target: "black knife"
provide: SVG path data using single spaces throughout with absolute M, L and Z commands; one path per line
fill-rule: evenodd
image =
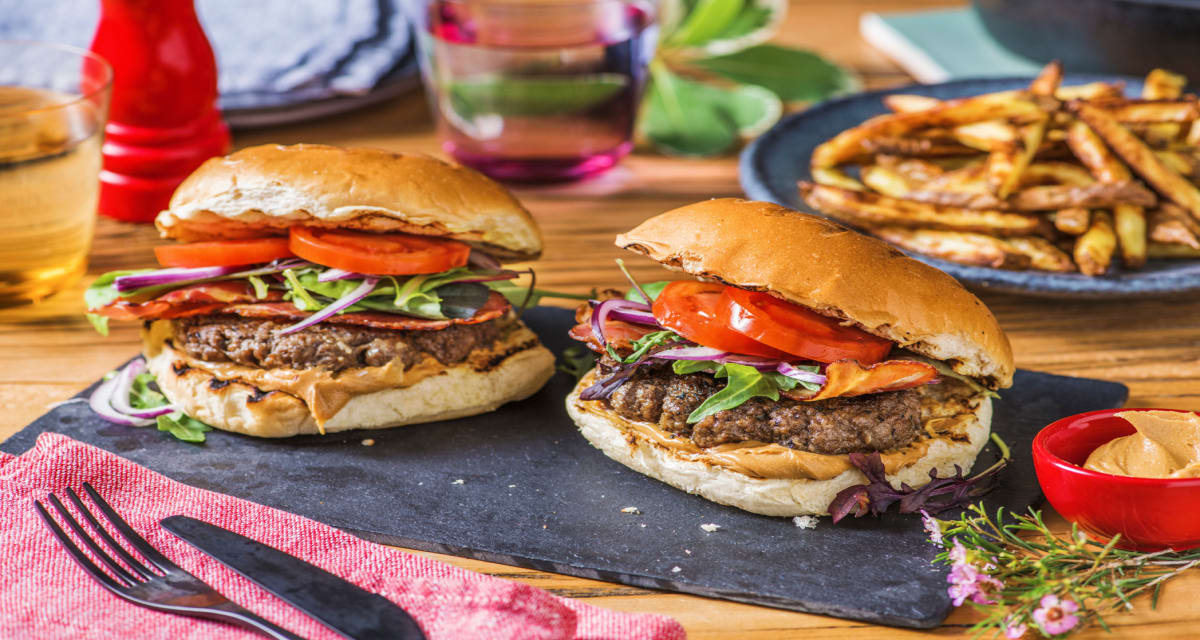
M 178 514 L 161 520 L 162 526 L 216 560 L 350 640 L 425 640 L 425 636 L 416 622 L 407 612 L 382 596 L 365 590 L 333 574 L 269 546 L 214 525 Z

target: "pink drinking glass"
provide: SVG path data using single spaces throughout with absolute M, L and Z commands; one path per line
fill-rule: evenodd
M 444 150 L 460 162 L 501 180 L 531 182 L 572 180 L 594 175 L 612 167 L 631 150 L 634 124 L 657 34 L 651 5 L 635 0 L 409 0 L 409 14 L 414 17 L 423 77 Z

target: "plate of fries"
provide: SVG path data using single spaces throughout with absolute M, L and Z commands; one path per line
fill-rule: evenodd
M 1129 298 L 1200 292 L 1200 100 L 1186 92 L 1186 78 L 1158 69 L 1143 79 L 1064 74 L 1060 65 L 1052 62 L 1037 77 L 966 80 L 864 93 L 828 102 L 784 119 L 743 150 L 740 169 L 742 186 L 749 196 L 822 215 L 877 237 L 979 289 L 1058 298 Z

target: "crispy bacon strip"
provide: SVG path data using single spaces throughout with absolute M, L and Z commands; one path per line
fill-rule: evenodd
M 931 365 L 920 362 L 904 360 L 891 360 L 864 367 L 855 361 L 845 360 L 828 364 L 825 370 L 827 381 L 815 395 L 806 396 L 792 393 L 788 394 L 792 398 L 808 401 L 822 400 L 834 397 L 846 397 L 906 389 L 931 382 L 937 378 L 937 372 Z
M 117 300 L 104 307 L 90 311 L 109 318 L 118 320 L 167 319 L 214 312 L 224 306 L 237 303 L 260 302 L 255 296 L 252 288 L 248 283 L 237 281 L 227 281 L 191 285 L 168 292 L 151 300 L 140 302 Z M 282 300 L 282 292 L 270 290 L 265 301 Z

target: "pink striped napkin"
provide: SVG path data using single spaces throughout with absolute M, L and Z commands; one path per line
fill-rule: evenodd
M 0 638 L 45 639 L 74 638 L 205 639 L 247 639 L 260 637 L 228 625 L 150 611 L 119 599 L 88 578 L 51 536 L 32 508 L 32 499 L 88 481 L 128 522 L 173 561 L 250 610 L 308 639 L 334 639 L 340 637 L 159 527 L 159 519 L 179 513 L 222 526 L 306 560 L 403 606 L 417 621 L 430 639 L 497 639 L 682 640 L 686 635 L 678 622 L 663 616 L 624 614 L 557 597 L 533 587 L 460 569 L 440 562 L 371 543 L 321 523 L 247 501 L 181 484 L 112 454 L 58 434 L 42 434 L 34 448 L 19 457 L 0 453 L 0 620 Z

